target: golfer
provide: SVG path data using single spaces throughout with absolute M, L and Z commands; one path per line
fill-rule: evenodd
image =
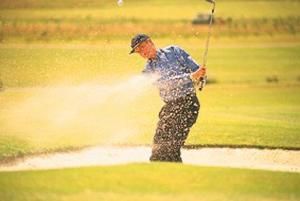
M 138 34 L 132 38 L 131 45 L 132 49 L 130 53 L 137 53 L 147 60 L 143 73 L 148 74 L 156 73 L 159 77 L 155 83 L 160 91 L 160 95 L 165 104 L 162 108 L 159 114 L 159 119 L 155 133 L 150 161 L 159 161 L 182 162 L 180 149 L 184 144 L 192 125 L 196 122 L 200 108 L 200 104 L 197 98 L 193 83 L 205 76 L 206 68 L 202 67 L 202 69 L 190 56 L 190 55 L 178 46 L 170 46 L 156 50 L 156 48 L 150 37 L 145 34 Z

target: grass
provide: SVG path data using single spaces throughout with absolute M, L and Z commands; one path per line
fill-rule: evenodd
M 118 166 L 98 167 L 68 169 L 39 171 L 27 171 L 8 173 L 0 172 L 0 195 L 2 199 L 15 201 L 20 200 L 80 200 L 84 199 L 93 200 L 174 200 L 220 200 L 250 200 L 283 200 L 288 201 L 299 200 L 300 175 L 296 173 L 290 173 L 250 170 L 223 168 L 199 167 L 186 165 L 174 164 L 154 163 L 156 164 L 135 164 Z
M 0 77 L 5 86 L 10 87 L 40 86 L 58 83 L 66 81 L 76 84 L 92 80 L 103 82 L 107 80 L 119 80 L 141 72 L 145 61 L 137 56 L 128 56 L 129 48 L 123 41 L 119 46 L 118 43 L 93 45 L 78 45 L 68 46 L 60 45 L 44 46 L 4 45 L 0 46 Z M 223 45 L 218 43 L 209 50 L 209 65 L 214 67 L 209 69 L 210 77 L 216 79 L 219 84 L 260 84 L 265 83 L 268 77 L 276 76 L 280 83 L 295 83 L 300 73 L 298 69 L 300 65 L 300 61 L 298 57 L 300 50 L 299 44 L 286 44 L 284 47 L 279 44 L 270 45 L 266 44 L 249 46 L 249 45 L 234 46 L 235 42 L 230 42 L 232 43 Z M 184 41 L 178 41 L 178 44 L 188 51 L 197 61 L 201 61 L 203 51 L 201 46 L 196 46 L 191 44 L 202 44 L 203 38 L 198 40 Z M 164 46 L 169 44 L 162 40 L 158 39 L 156 40 L 158 47 Z
M 232 87 L 208 88 L 206 93 L 201 96 L 203 109 L 201 119 L 198 125 L 194 127 L 193 131 L 196 135 L 191 135 L 191 139 L 187 142 L 195 143 L 220 144 L 240 144 L 274 146 L 282 145 L 287 147 L 292 146 L 298 147 L 299 143 L 294 143 L 299 137 L 299 127 L 296 125 L 299 118 L 299 109 L 296 103 L 300 97 L 296 95 L 299 91 L 299 86 L 292 86 L 286 89 L 287 86 L 267 86 L 253 87 L 245 86 L 243 87 Z
M 1 28 L 0 35 L 0 41 L 4 43 L 15 42 L 25 42 L 40 41 L 45 42 L 58 41 L 62 42 L 79 40 L 86 41 L 113 40 L 117 38 L 128 38 L 138 32 L 143 32 L 161 37 L 194 37 L 205 36 L 207 32 L 207 26 L 195 26 L 191 24 L 192 20 L 196 17 L 198 13 L 210 12 L 210 4 L 203 2 L 195 1 L 191 1 L 187 4 L 180 1 L 126 1 L 123 7 L 118 7 L 115 2 L 108 1 L 104 2 L 93 1 L 86 2 L 85 6 L 78 6 L 74 8 L 68 2 L 64 2 L 65 6 L 61 7 L 59 2 L 55 2 L 41 1 L 40 3 L 33 1 L 24 4 L 24 0 L 20 3 L 3 1 L 0 11 Z M 271 3 L 267 1 L 221 1 L 217 3 L 216 15 L 218 19 L 214 28 L 219 35 L 224 36 L 272 36 L 280 34 L 292 36 L 296 35 L 299 37 L 300 20 L 298 11 L 299 1 L 276 1 Z M 161 14 L 157 15 L 153 15 L 153 11 Z
M 4 104 L 1 110 L 1 137 L 6 140 L 2 142 L 0 155 L 2 160 L 16 156 L 38 152 L 68 149 L 72 147 L 80 147 L 89 145 L 110 144 L 151 144 L 157 120 L 157 113 L 162 105 L 156 93 L 145 94 L 135 99 L 126 100 L 130 92 L 120 97 L 113 94 L 113 98 L 90 105 L 85 103 L 100 97 L 94 95 L 93 90 L 86 93 L 80 91 L 75 93 L 66 90 L 53 92 L 56 96 L 50 99 L 52 92 L 46 89 L 42 90 L 31 89 L 17 92 L 24 96 L 30 97 L 16 101 L 16 91 L 3 92 L 1 96 Z M 298 123 L 300 109 L 298 105 L 300 92 L 299 85 L 270 85 L 252 86 L 247 85 L 237 86 L 225 85 L 208 86 L 203 93 L 199 95 L 202 107 L 199 119 L 192 129 L 186 144 L 252 145 L 278 147 L 300 147 L 299 140 L 299 132 L 300 128 Z M 122 104 L 117 100 L 122 97 Z M 78 101 L 77 96 L 83 97 Z M 89 97 L 84 99 L 85 93 Z M 34 94 L 28 96 L 28 92 Z
M 1 109 L 0 117 L 1 137 L 10 142 L 1 144 L 0 155 L 2 160 L 31 153 L 52 151 L 107 143 L 120 144 L 151 144 L 157 120 L 157 115 L 162 104 L 155 88 L 143 89 L 138 93 L 134 93 L 138 88 L 128 80 L 133 76 L 140 74 L 144 64 L 144 60 L 136 56 L 128 56 L 128 47 L 122 44 L 124 42 L 108 45 L 73 45 L 68 46 L 58 45 L 2 45 L 0 49 L 0 72 L 1 78 L 7 90 L 2 91 L 0 95 Z M 298 58 L 299 46 L 287 43 L 283 47 L 279 44 L 267 45 L 238 46 L 222 45 L 211 48 L 209 54 L 209 76 L 217 83 L 208 85 L 205 90 L 198 94 L 202 105 L 200 117 L 197 123 L 193 128 L 186 144 L 214 144 L 251 145 L 279 147 L 299 147 L 299 129 L 300 109 L 298 105 L 300 98 L 300 85 L 298 80 L 300 63 Z M 180 44 L 193 55 L 195 59 L 201 58 L 201 52 L 189 42 Z M 275 82 L 267 81 L 269 77 L 274 77 L 279 81 Z M 164 45 L 165 41 L 158 39 L 159 47 Z M 110 91 L 105 91 L 104 86 L 109 87 Z M 17 141 L 23 142 L 20 147 Z
M 87 16 L 100 18 L 125 17 L 135 17 L 141 19 L 191 19 L 194 15 L 196 13 L 206 9 L 209 11 L 211 4 L 204 2 L 200 2 L 196 0 L 191 0 L 188 4 L 179 0 L 167 0 L 163 1 L 159 0 L 145 0 L 147 1 L 132 0 L 126 1 L 122 7 L 117 7 L 117 1 L 102 1 L 90 0 L 89 2 L 85 0 L 70 1 L 52 1 L 48 0 L 38 1 L 29 1 L 24 0 L 20 1 L 1 1 L 0 7 L 4 10 L 13 13 L 14 10 L 18 11 L 27 10 L 36 11 L 24 17 L 23 19 L 28 18 L 32 18 L 44 16 L 54 17 L 53 15 L 49 15 L 48 12 L 56 13 L 55 17 L 66 16 L 86 17 Z M 216 11 L 218 15 L 228 17 L 239 18 L 243 17 L 250 18 L 272 17 L 287 16 L 300 16 L 297 8 L 299 5 L 299 1 L 287 0 L 279 1 L 261 0 L 257 1 L 243 0 L 238 1 L 218 1 L 217 4 Z M 161 14 L 159 15 L 153 15 L 153 10 Z M 53 10 L 57 10 L 62 12 L 57 13 Z M 64 4 L 64 6 L 60 6 L 57 4 Z M 98 8 L 102 12 L 97 12 Z M 67 8 L 68 12 L 64 12 Z M 46 11 L 43 15 L 42 11 Z M 169 13 L 173 13 L 173 15 L 169 15 Z M 257 12 L 253 12 L 254 9 Z
M 193 0 L 188 2 L 177 0 L 153 1 L 125 0 L 124 7 L 117 7 L 116 1 L 81 0 L 73 1 L 45 0 L 41 1 L 31 0 L 14 1 L 4 0 L 0 3 L 0 84 L 4 86 L 0 91 L 0 162 L 31 154 L 73 149 L 91 145 L 110 144 L 151 144 L 159 110 L 162 105 L 156 89 L 131 78 L 141 72 L 145 61 L 137 56 L 128 56 L 130 38 L 139 31 L 151 34 L 159 48 L 171 44 L 178 44 L 188 51 L 198 62 L 202 60 L 203 46 L 208 27 L 190 24 L 199 12 L 210 12 L 210 4 Z M 218 0 L 216 11 L 216 22 L 209 52 L 209 77 L 214 83 L 209 85 L 198 95 L 201 101 L 200 117 L 190 133 L 187 144 L 232 145 L 244 145 L 299 148 L 300 88 L 299 1 L 227 1 Z M 204 200 L 209 201 L 218 200 L 283 200 L 299 200 L 299 173 L 291 173 L 222 168 L 198 167 L 179 164 L 155 163 L 40 171 L 0 172 L 0 200 L 143 200 Z

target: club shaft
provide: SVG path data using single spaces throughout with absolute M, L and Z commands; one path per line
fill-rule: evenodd
M 207 62 L 208 49 L 211 35 L 212 25 L 213 18 L 214 14 L 215 7 L 215 3 L 213 1 L 213 6 L 210 19 L 209 26 L 208 34 L 207 39 L 205 44 L 205 48 L 203 56 L 203 66 L 206 66 Z
M 206 67 L 207 61 L 208 49 L 211 35 L 212 23 L 214 14 L 215 6 L 215 1 L 213 0 L 206 0 L 209 2 L 213 4 L 213 8 L 212 8 L 210 20 L 209 25 L 209 27 L 207 39 L 205 45 L 205 50 L 203 56 L 203 61 L 202 66 L 205 67 Z M 206 77 L 201 78 L 199 84 L 199 88 L 197 88 L 201 91 L 206 83 L 207 80 L 207 76 L 204 76 Z

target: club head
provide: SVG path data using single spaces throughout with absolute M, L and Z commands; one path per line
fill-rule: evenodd
M 207 2 L 212 3 L 214 4 L 215 2 L 215 0 L 206 0 Z

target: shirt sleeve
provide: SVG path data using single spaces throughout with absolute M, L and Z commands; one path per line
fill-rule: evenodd
M 190 73 L 194 72 L 200 68 L 200 65 L 193 59 L 192 58 L 188 53 L 179 47 L 175 47 L 175 52 L 177 55 L 178 59 L 180 63 L 184 68 L 185 69 L 183 69 L 185 73 Z

